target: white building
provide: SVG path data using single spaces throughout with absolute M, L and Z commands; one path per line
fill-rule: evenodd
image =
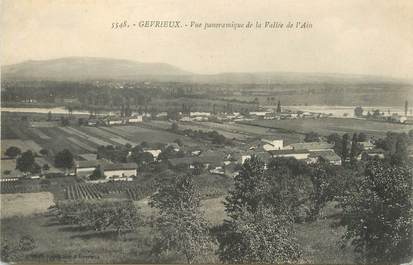
M 103 167 L 104 176 L 105 175 L 107 180 L 130 180 L 131 177 L 136 176 L 137 176 L 137 164 L 135 163 L 122 163 L 118 164 L 108 164 Z
M 334 145 L 326 142 L 305 142 L 303 143 L 297 143 L 291 144 L 285 147 L 284 149 L 289 150 L 303 150 L 303 149 L 311 151 L 320 151 L 333 149 Z
M 262 142 L 264 142 L 263 146 L 262 146 L 265 151 L 279 150 L 283 149 L 283 140 L 272 140 L 262 139 Z
M 211 113 L 209 112 L 190 112 L 190 116 L 193 117 L 207 117 L 211 116 Z
M 144 152 L 150 153 L 154 158 L 156 160 L 161 152 L 161 150 L 159 149 L 144 149 Z
M 142 115 L 138 115 L 138 116 L 129 117 L 127 120 L 128 123 L 138 123 L 143 122 L 143 117 Z
M 285 150 L 277 150 L 269 151 L 270 155 L 274 158 L 283 157 L 289 158 L 287 157 L 292 157 L 298 160 L 305 160 L 309 158 L 310 152 L 309 150 L 304 150 L 306 149 L 301 150 L 297 150 L 293 149 L 288 150 L 284 149 Z
M 101 166 L 107 163 L 106 161 L 102 160 L 88 160 L 86 161 L 76 161 L 75 164 L 75 170 L 74 172 L 76 176 L 82 177 L 86 177 L 92 174 L 96 168 L 100 165 Z

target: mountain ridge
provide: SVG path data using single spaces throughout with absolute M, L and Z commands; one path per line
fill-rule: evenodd
M 141 80 L 162 81 L 185 82 L 218 83 L 228 83 L 243 84 L 254 83 L 259 84 L 272 83 L 270 84 L 284 83 L 289 84 L 294 83 L 298 84 L 313 83 L 373 83 L 377 82 L 382 83 L 401 83 L 412 84 L 412 81 L 400 78 L 386 77 L 370 75 L 335 73 L 299 72 L 266 71 L 258 72 L 225 72 L 213 74 L 200 74 L 187 71 L 173 65 L 167 63 L 151 62 L 141 62 L 132 60 L 102 57 L 86 57 L 72 56 L 45 60 L 29 60 L 19 63 L 2 66 L 1 71 L 2 78 L 6 79 L 22 79 L 51 80 L 62 81 L 107 79 L 118 80 Z

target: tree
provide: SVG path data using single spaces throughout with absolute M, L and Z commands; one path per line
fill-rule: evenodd
M 179 130 L 178 124 L 175 122 L 174 121 L 171 125 L 171 131 L 174 131 L 175 132 Z
M 16 160 L 16 169 L 17 169 L 25 173 L 29 172 L 32 169 L 35 162 L 35 158 L 33 153 L 31 153 L 33 152 L 29 150 L 25 152 Z
M 117 232 L 119 237 L 122 231 L 135 230 L 141 221 L 139 217 L 138 211 L 132 201 L 58 201 L 56 204 L 54 213 L 61 224 L 66 224 L 77 225 L 84 228 L 96 231 L 113 230 Z
M 354 247 L 356 252 L 360 254 L 364 263 L 373 264 L 373 263 L 392 264 L 405 262 L 411 259 L 413 244 L 413 228 L 412 199 L 413 194 L 412 183 L 413 178 L 411 170 L 407 167 L 403 166 L 393 166 L 384 164 L 379 160 L 373 160 L 366 167 L 363 177 L 356 186 L 343 197 L 340 202 L 343 212 L 342 218 L 340 224 L 347 227 L 347 232 L 343 235 L 344 239 L 349 240 Z
M 218 254 L 221 261 L 227 263 L 288 263 L 297 262 L 300 258 L 302 253 L 296 241 L 293 236 L 292 230 L 285 228 L 291 225 L 292 220 L 284 215 L 276 215 L 271 208 L 263 207 L 259 207 L 255 213 L 252 213 L 245 208 L 241 210 L 242 214 L 237 218 L 230 221 L 225 220 L 223 225 L 218 234 L 218 239 L 220 246 L 218 250 Z
M 68 126 L 70 124 L 69 119 L 65 117 L 61 117 L 60 119 L 62 127 L 63 126 Z
M 306 133 L 305 135 L 304 142 L 316 142 L 320 141 L 320 135 L 318 133 L 311 131 L 313 132 Z
M 361 148 L 358 143 L 358 137 L 356 133 L 354 133 L 353 136 L 351 145 L 350 156 L 350 161 L 353 165 L 357 160 L 357 158 L 361 151 Z
M 408 140 L 406 135 L 404 134 L 399 134 L 397 137 L 395 149 L 395 153 L 392 155 L 391 160 L 392 164 L 397 165 L 402 165 L 407 162 L 408 158 L 408 148 L 407 150 L 408 144 Z
M 69 150 L 65 149 L 60 152 L 56 154 L 55 159 L 55 166 L 59 168 L 69 169 L 73 167 L 74 161 L 73 155 Z
M 251 159 L 247 159 L 243 165 L 239 173 L 234 180 L 234 188 L 226 198 L 225 209 L 230 219 L 225 221 L 218 234 L 217 238 L 219 243 L 218 253 L 221 261 L 231 263 L 284 263 L 297 261 L 301 255 L 301 252 L 293 237 L 292 223 L 294 218 L 285 205 L 292 201 L 288 197 L 292 194 L 287 192 L 289 185 L 285 182 L 288 178 L 281 175 L 275 175 L 275 172 L 286 172 L 285 162 L 274 162 L 271 166 L 272 169 L 268 172 L 264 169 L 264 163 L 256 157 L 254 155 Z M 282 178 L 285 181 L 277 181 L 278 177 Z
M 242 209 L 245 208 L 251 212 L 255 212 L 260 202 L 264 201 L 268 187 L 267 177 L 265 174 L 264 163 L 254 155 L 249 159 L 247 159 L 241 167 L 241 169 L 234 179 L 234 189 L 229 192 L 229 196 L 227 196 L 225 204 L 226 211 L 231 217 L 236 218 L 237 215 L 241 214 Z
M 135 163 L 139 164 L 137 165 L 142 165 L 150 163 L 154 161 L 154 158 L 152 154 L 148 152 L 140 151 L 142 152 L 136 152 L 132 151 L 132 153 L 131 157 Z
M 10 147 L 6 150 L 5 155 L 11 157 L 11 158 L 15 158 L 19 155 L 21 154 L 21 150 L 18 147 L 12 146 Z
M 364 142 L 368 140 L 368 138 L 366 134 L 362 132 L 361 131 L 358 135 L 358 137 L 357 141 L 360 142 Z
M 103 171 L 100 166 L 101 165 L 98 165 L 89 177 L 90 180 L 95 180 L 104 179 L 105 177 L 104 173 L 103 175 Z
M 197 258 L 203 255 L 208 249 L 210 242 L 208 235 L 208 226 L 201 208 L 201 198 L 198 189 L 194 183 L 191 176 L 182 176 L 175 179 L 170 183 L 164 183 L 156 194 L 152 195 L 150 202 L 150 206 L 159 210 L 159 216 L 155 222 L 156 233 L 155 240 L 155 244 L 152 250 L 155 254 L 160 255 L 165 252 L 173 250 L 183 255 L 189 264 L 195 262 Z
M 30 168 L 30 173 L 34 174 L 38 174 L 41 173 L 41 168 L 39 164 L 35 162 L 34 162 L 31 169 Z
M 49 152 L 47 149 L 41 149 L 39 152 L 40 154 L 44 156 L 48 156 Z
M 347 160 L 349 153 L 348 147 L 349 143 L 349 136 L 348 134 L 344 134 L 342 137 L 342 146 L 341 153 L 342 163 L 345 163 Z
M 354 110 L 354 115 L 357 117 L 362 117 L 363 115 L 364 110 L 363 109 L 361 106 L 357 106 Z
M 277 110 L 276 111 L 277 113 L 281 113 L 282 109 L 281 110 L 281 105 L 280 101 L 278 101 L 277 106 Z
M 203 172 L 204 166 L 201 162 L 197 161 L 196 160 L 193 164 L 194 169 L 193 170 L 193 174 L 195 175 L 199 175 Z
M 330 143 L 334 144 L 334 146 L 333 148 L 336 154 L 342 154 L 342 149 L 343 145 L 342 142 L 342 138 L 339 134 L 335 133 L 331 134 L 327 137 L 327 142 Z
M 406 99 L 404 108 L 405 116 L 407 116 L 408 110 L 408 102 Z
M 311 204 L 309 220 L 312 221 L 316 220 L 319 214 L 320 210 L 324 207 L 327 202 L 332 200 L 336 194 L 335 195 L 334 188 L 335 183 L 331 180 L 335 178 L 336 173 L 331 165 L 326 161 L 321 160 L 312 166 L 310 170 L 310 177 L 312 184 L 312 191 L 310 197 Z
M 47 163 L 42 166 L 42 170 L 47 171 L 51 168 L 50 167 Z

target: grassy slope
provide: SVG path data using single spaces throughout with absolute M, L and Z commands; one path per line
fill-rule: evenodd
M 24 235 L 31 235 L 36 241 L 37 247 L 33 250 L 24 254 L 19 260 L 40 262 L 53 261 L 82 263 L 86 262 L 101 263 L 130 263 L 149 262 L 153 261 L 149 255 L 150 244 L 152 232 L 148 226 L 142 226 L 135 232 L 125 233 L 120 239 L 114 232 L 105 232 L 83 231 L 75 227 L 59 225 L 54 218 L 45 214 L 22 217 L 15 217 L 2 219 L 1 235 L 10 245 L 17 244 L 18 239 Z M 351 248 L 341 249 L 338 243 L 344 231 L 344 228 L 335 228 L 331 226 L 334 220 L 331 216 L 309 224 L 295 224 L 296 236 L 303 249 L 305 261 L 311 263 L 354 263 L 354 254 Z M 226 217 L 223 204 L 223 197 L 204 200 L 202 204 L 208 221 L 212 224 L 220 224 Z M 156 214 L 147 204 L 147 198 L 136 203 L 143 215 L 147 218 Z M 162 262 L 185 262 L 178 257 L 174 255 L 164 256 Z M 212 253 L 206 258 L 211 262 L 216 261 L 217 257 Z M 335 212 L 333 208 L 326 207 L 325 212 Z

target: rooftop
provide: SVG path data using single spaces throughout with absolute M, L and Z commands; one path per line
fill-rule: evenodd
M 87 160 L 85 161 L 76 161 L 75 163 L 75 167 L 78 168 L 88 168 L 97 167 L 99 165 L 104 166 L 102 165 L 108 164 L 108 162 L 104 160 Z
M 298 149 L 300 150 L 305 149 L 309 150 L 326 149 L 332 149 L 334 145 L 326 142 L 307 142 L 303 143 L 296 143 L 286 146 L 294 149 Z
M 105 171 L 116 170 L 136 170 L 138 167 L 136 163 L 118 163 L 116 164 L 108 164 L 104 165 L 104 169 Z
M 319 151 L 311 151 L 310 153 L 310 157 L 321 157 L 329 161 L 334 161 L 341 160 L 340 156 L 337 155 L 334 151 L 335 150 L 323 150 Z
M 309 154 L 310 152 L 309 150 L 305 149 L 283 149 L 279 150 L 274 150 L 268 151 L 271 155 L 275 155 L 290 154 Z

